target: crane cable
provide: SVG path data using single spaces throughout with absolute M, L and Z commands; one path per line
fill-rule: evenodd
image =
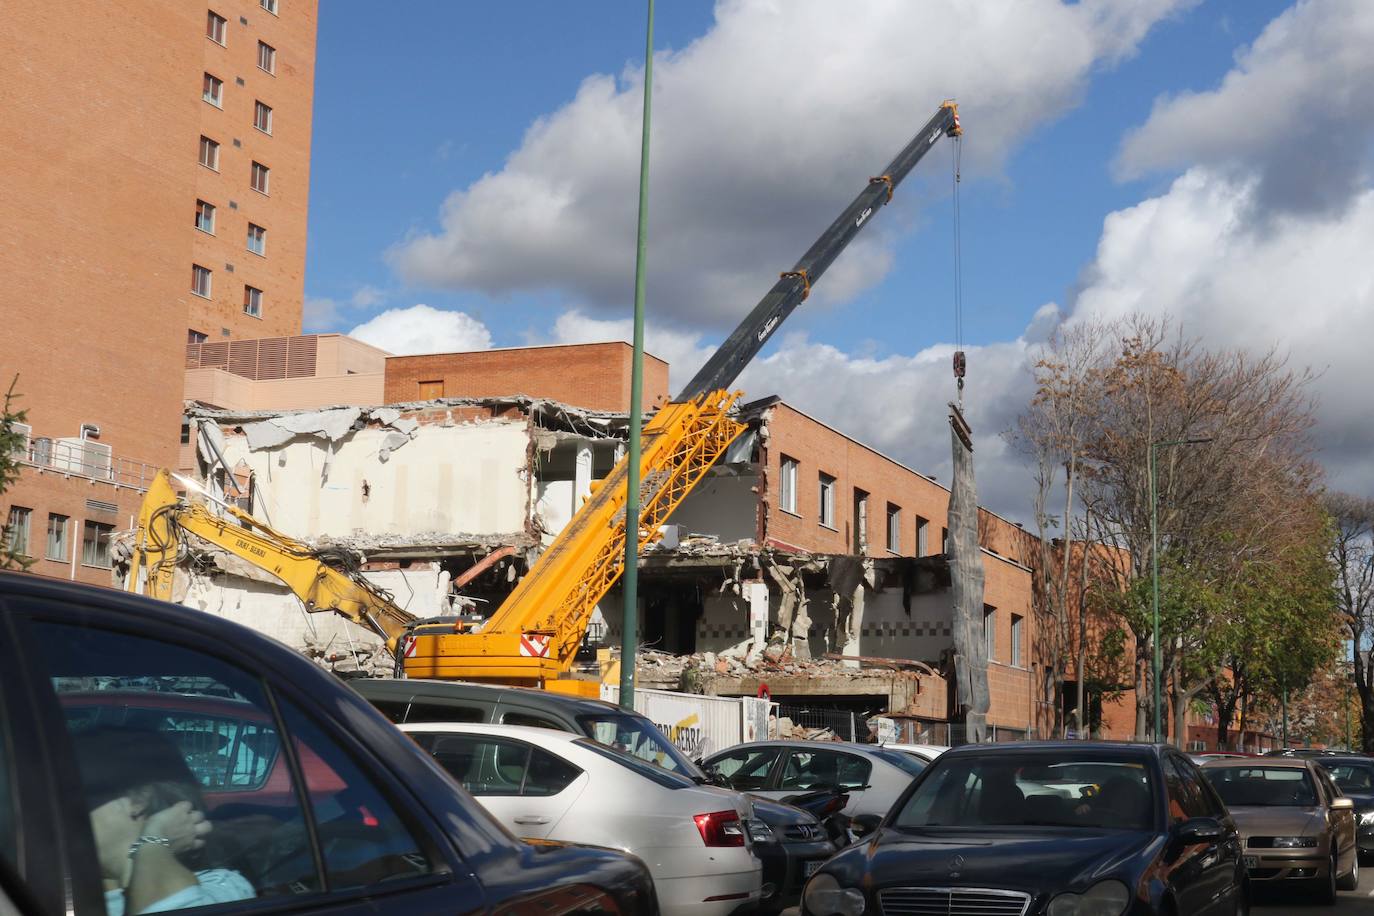
M 956 380 L 958 402 L 961 409 L 966 367 L 966 359 L 963 347 L 962 278 L 961 214 L 960 199 L 962 137 L 958 134 L 952 138 L 954 142 L 951 161 L 952 169 L 953 248 L 954 260 L 953 307 L 956 350 L 953 357 L 953 373 Z

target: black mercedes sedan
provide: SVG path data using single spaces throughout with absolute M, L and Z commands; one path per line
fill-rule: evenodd
M 1168 746 L 1067 742 L 964 746 L 946 752 L 921 775 L 879 822 L 854 821 L 865 840 L 830 859 L 803 889 L 803 912 L 812 916 L 847 916 L 977 912 L 986 916 L 1216 916 L 1248 913 L 1248 890 L 1237 829 L 1219 797 L 1185 756 Z
M 1351 798 L 1355 806 L 1355 813 L 1358 849 L 1361 860 L 1367 860 L 1374 855 L 1374 758 L 1353 754 L 1322 756 L 1315 761 L 1328 772 L 1344 796 Z

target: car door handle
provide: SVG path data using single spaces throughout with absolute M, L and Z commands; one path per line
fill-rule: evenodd
M 523 825 L 543 825 L 549 823 L 550 818 L 544 816 L 530 815 L 523 815 L 514 817 L 514 822 Z

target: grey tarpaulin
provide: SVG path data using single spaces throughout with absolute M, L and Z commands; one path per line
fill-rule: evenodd
M 978 511 L 972 454 L 971 432 L 958 407 L 949 403 L 953 459 L 953 478 L 949 508 L 949 559 L 953 597 L 953 632 L 957 715 L 965 722 L 967 739 L 971 744 L 986 739 L 989 698 L 984 620 L 984 572 L 978 542 L 977 519 Z

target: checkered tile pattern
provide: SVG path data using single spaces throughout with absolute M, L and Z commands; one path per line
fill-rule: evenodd
M 714 623 L 699 623 L 697 630 L 697 639 L 728 639 L 741 640 L 747 638 L 752 634 L 746 625 L 735 623 L 712 622 Z
M 926 621 L 882 621 L 874 623 L 865 623 L 861 628 L 860 638 L 880 638 L 943 637 L 947 638 L 951 636 L 951 626 L 949 622 Z

